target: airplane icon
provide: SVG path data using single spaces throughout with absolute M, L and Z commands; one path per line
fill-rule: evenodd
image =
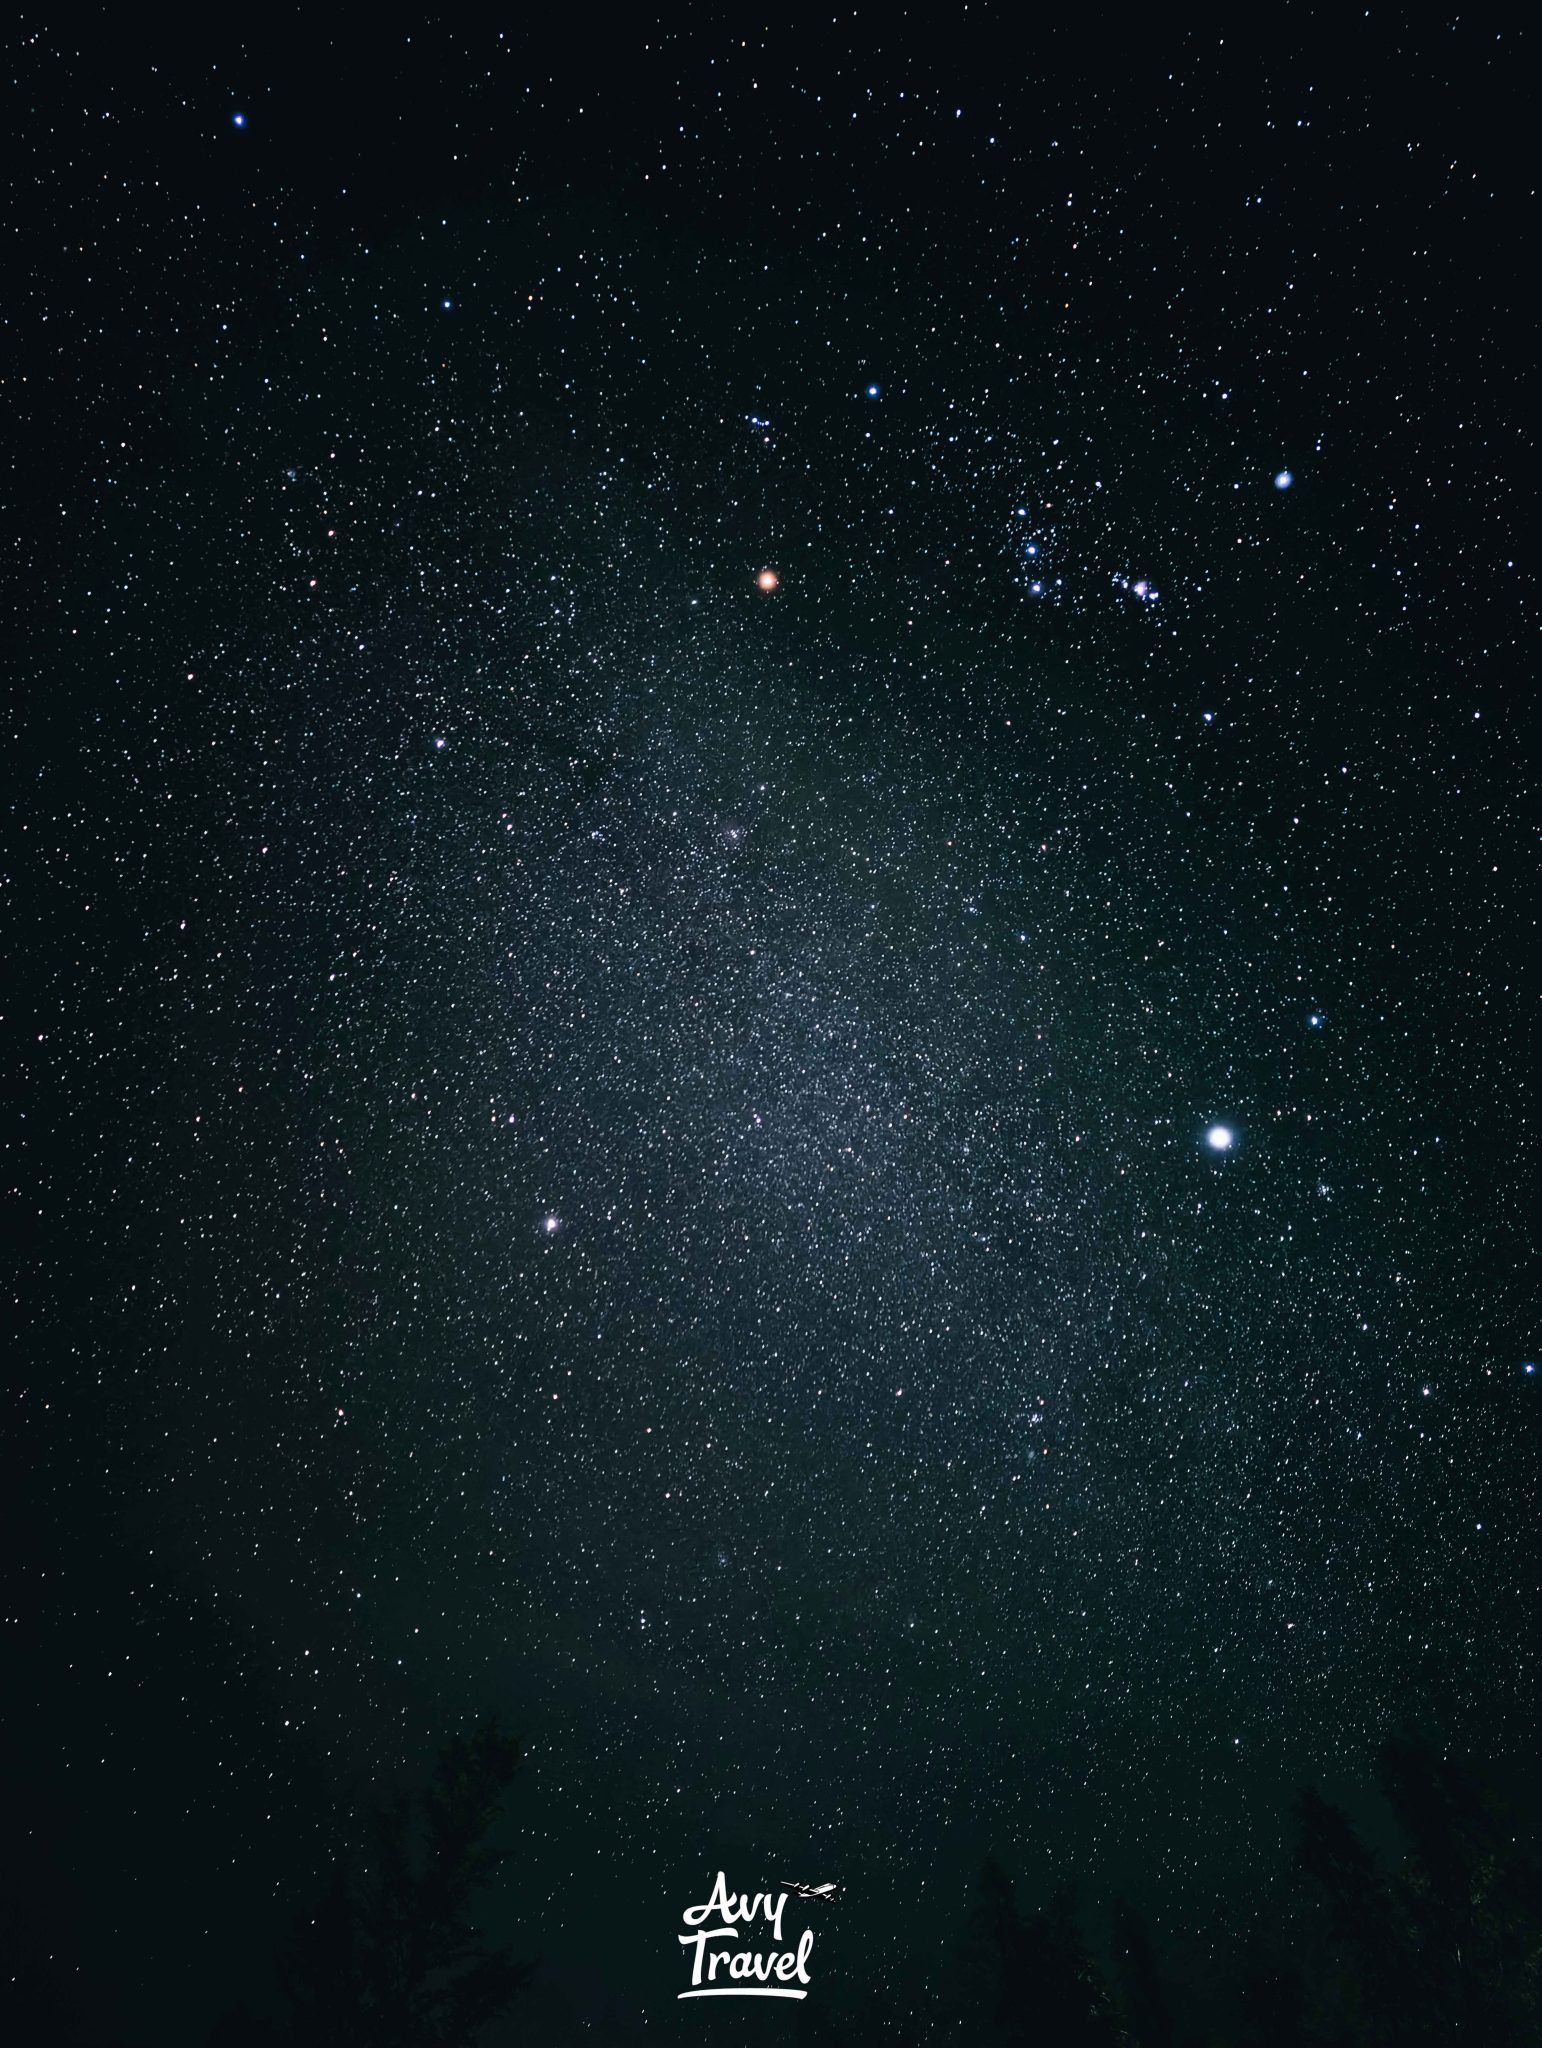
M 784 1889 L 805 1900 L 831 1900 L 838 1895 L 840 1887 L 832 1882 L 811 1886 L 788 1880 L 783 1880 L 779 1883 Z

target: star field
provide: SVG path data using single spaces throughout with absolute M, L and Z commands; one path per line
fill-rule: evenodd
M 19 239 L 30 354 L 16 414 L 35 516 L 18 545 L 17 929 L 26 971 L 9 1015 L 23 1353 L 12 1423 L 34 1538 L 21 1564 L 25 1730 L 111 1997 L 191 2041 L 248 1921 L 304 1893 L 332 1841 L 334 1802 L 395 1780 L 494 1704 L 527 1740 L 512 1925 L 552 1963 L 540 2038 L 568 2040 L 594 2001 L 572 1902 L 627 1925 L 602 1996 L 666 2023 L 677 1911 L 726 1857 L 753 1887 L 784 1866 L 847 1888 L 830 1980 L 889 1987 L 926 2039 L 937 1960 L 982 1849 L 1176 1918 L 1278 1860 L 1290 1788 L 1365 1759 L 1400 1717 L 1432 1713 L 1500 1752 L 1531 1740 L 1536 1415 L 1531 990 L 1537 843 L 1520 651 L 1533 630 L 1504 266 L 1517 167 L 1474 106 L 1508 63 L 1488 27 L 1312 34 L 1261 59 L 1187 32 L 1125 66 L 1068 44 L 1008 90 L 988 25 L 960 54 L 877 20 L 819 32 L 629 29 L 613 70 L 497 34 L 434 30 L 372 59 L 366 105 L 307 125 L 345 53 L 293 84 L 258 38 L 106 63 L 50 31 L 22 37 L 34 219 Z M 165 1825 L 201 1871 L 171 1885 L 175 1936 L 85 1854 L 91 1807 L 132 1842 Z M 1439 137 L 1423 95 L 1452 75 L 1467 118 Z M 198 1922 L 185 2009 L 154 1987 L 186 1943 Z M 402 165 L 418 76 L 435 102 Z

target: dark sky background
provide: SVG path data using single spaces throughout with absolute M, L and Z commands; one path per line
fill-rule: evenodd
M 993 1849 L 1036 1895 L 1073 1873 L 1094 1907 L 1123 1888 L 1176 1945 L 1279 1866 L 1294 1786 L 1355 1787 L 1384 1733 L 1411 1716 L 1519 1769 L 1535 1743 L 1536 1292 L 1534 616 L 1529 382 L 1530 60 L 1506 16 L 1274 11 L 1264 33 L 1110 16 L 1076 32 L 1020 11 L 865 9 L 765 24 L 731 12 L 332 27 L 312 14 L 18 23 L 9 31 L 5 401 L 14 521 L 9 1200 L 19 1248 L 8 1723 L 23 1823 L 6 1872 L 25 1936 L 75 1989 L 88 2038 L 191 2044 L 235 1990 L 266 1998 L 274 1943 L 310 1897 L 345 1805 L 418 1780 L 445 1739 L 496 1709 L 527 1741 L 494 1921 L 545 1963 L 530 2039 L 674 2038 L 680 1915 L 712 1882 L 840 1881 L 812 1966 L 831 2010 L 887 1986 L 923 2040 L 975 1866 Z

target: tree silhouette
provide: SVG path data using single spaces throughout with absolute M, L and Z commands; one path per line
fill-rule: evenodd
M 505 1950 L 488 1945 L 471 1919 L 472 1901 L 506 1859 L 486 1838 L 521 1758 L 518 1746 L 491 1721 L 467 1739 L 455 1739 L 443 1750 L 430 1786 L 416 1797 L 400 1796 L 373 1815 L 365 1855 L 340 1857 L 314 1916 L 298 1932 L 286 1961 L 292 2016 L 288 2039 L 298 2048 L 472 2048 L 483 2028 L 506 2011 L 532 1975 L 532 1965 L 515 1963 Z
M 1171 2048 L 1175 2038 L 1172 2011 L 1149 1930 L 1129 1902 L 1122 1898 L 1115 1900 L 1112 1917 L 1112 1944 L 1119 1982 L 1121 2003 L 1127 2030 L 1137 2048 Z
M 1400 1735 L 1383 1746 L 1378 1771 L 1381 1787 L 1410 1847 L 1401 1868 L 1385 1875 L 1342 1811 L 1309 1790 L 1298 1801 L 1297 1870 L 1318 1902 L 1317 1946 L 1306 1958 L 1314 2023 L 1319 2036 L 1332 2042 L 1414 2045 L 1470 2039 L 1501 2048 L 1523 2048 L 1539 2039 L 1539 1975 L 1542 1971 L 1542 1886 L 1534 1856 L 1519 1843 L 1513 1823 L 1466 1769 L 1418 1738 Z
M 1462 2041 L 1488 2048 L 1538 2048 L 1542 2041 L 1542 1869 L 1529 1831 L 1485 1777 L 1419 1737 L 1404 1734 L 1383 1745 L 1376 1780 L 1407 1848 L 1381 1863 L 1343 1810 L 1309 1787 L 1295 1801 L 1296 1840 L 1289 1876 L 1236 1914 L 1218 1910 L 1209 1922 L 1211 1962 L 1196 1980 L 1171 1975 L 1139 1913 L 1121 1898 L 1111 1905 L 1109 1949 L 1119 1990 L 1116 2006 L 1088 1947 L 1069 1888 L 1061 1888 L 1040 1911 L 1023 1914 L 1005 1868 L 987 1857 L 977 1880 L 958 1953 L 961 1987 L 946 2018 L 947 2037 L 976 2048 L 1055 2042 L 1058 2048 L 1232 2048 L 1425 2048 Z
M 1047 1907 L 1027 1922 L 1027 1973 L 1032 1986 L 1032 2015 L 1039 2029 L 1037 2039 L 1063 2041 L 1067 2048 L 1118 2048 L 1124 2037 L 1116 2018 L 1112 1998 L 1081 1931 L 1072 1887 L 1059 1887 Z
M 1296 1799 L 1296 1841 L 1290 1876 L 1208 1918 L 1200 1970 L 1164 1965 L 1147 1924 L 1126 1900 L 1114 1900 L 1108 1929 L 1117 2005 L 1088 1945 L 1071 1888 L 1063 1886 L 1035 1911 L 1020 1909 L 1010 1874 L 992 1857 L 981 1866 L 960 1946 L 961 1991 L 921 2023 L 965 2048 L 1408 2048 L 1470 2042 L 1474 2048 L 1536 2048 L 1542 2041 L 1542 1871 L 1521 1823 L 1485 1777 L 1419 1737 L 1402 1735 L 1384 1745 L 1376 1775 L 1406 1852 L 1379 1862 L 1344 1810 L 1309 1788 Z M 281 2026 L 262 2016 L 268 1987 L 256 1983 L 257 2016 L 239 2004 L 215 2023 L 207 2048 L 474 2048 L 507 2012 L 533 1973 L 477 1929 L 475 1899 L 505 1862 L 490 1835 L 520 1760 L 517 1745 L 491 1722 L 443 1749 L 429 1785 L 379 1807 L 335 1866 L 282 1957 L 288 2016 Z M 0 1986 L 0 2036 L 68 2045 L 102 2033 L 73 2008 L 79 1958 L 59 1931 L 68 1907 L 42 1883 L 0 1918 L 15 1958 Z M 811 2047 L 894 2048 L 917 2037 L 917 2012 L 875 1990 L 851 2009 L 800 2006 L 791 2035 Z
M 1003 2043 L 1027 2039 L 1025 1956 L 1022 1923 L 1014 1898 L 1011 1879 L 997 1860 L 989 1854 L 982 1864 L 965 1927 L 960 1956 L 959 2020 L 962 2028 L 980 2038 Z
M 1500 1804 L 1463 1765 L 1414 1736 L 1391 1738 L 1381 1754 L 1379 1776 L 1382 1789 L 1412 1846 L 1412 1855 L 1392 1885 L 1418 1959 L 1417 1988 L 1430 2036 L 1480 2039 L 1502 2048 L 1536 2041 L 1539 2034 L 1539 1967 L 1542 1963 L 1542 1885 L 1535 1860 L 1521 1848 Z
M 1255 1931 L 1239 1949 L 1236 1962 L 1235 2003 L 1238 2019 L 1238 2048 L 1306 2048 L 1306 2001 L 1297 1936 L 1301 1929 L 1287 1917 L 1272 1927 Z
M 1420 2040 L 1423 2018 L 1410 2008 L 1408 1972 L 1413 1961 L 1392 1890 L 1345 1812 L 1309 1787 L 1297 1799 L 1296 1871 L 1306 1893 L 1317 1904 L 1312 1975 L 1317 2029 L 1328 2040 L 1372 2044 Z
M 1044 1909 L 1026 1918 L 1018 1912 L 1010 1877 L 995 1859 L 988 1856 L 982 1867 L 965 1937 L 966 1974 L 976 1985 L 972 2017 L 980 2039 L 1002 2044 L 1057 2043 L 1063 2048 L 1118 2048 L 1123 2038 L 1109 1994 L 1081 1932 L 1070 1887 L 1061 1887 Z

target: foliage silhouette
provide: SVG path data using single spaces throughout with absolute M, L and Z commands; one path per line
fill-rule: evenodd
M 1288 1877 L 1229 1937 L 1220 1937 L 1214 1978 L 1176 1994 L 1150 1932 L 1129 1904 L 1116 1899 L 1110 1915 L 1108 1948 L 1118 1995 L 1111 1996 L 1081 1930 L 1068 1888 L 1035 1913 L 1020 1912 L 1008 1873 L 991 1857 L 982 1868 L 960 1943 L 959 1987 L 944 2031 L 960 2044 L 1055 2043 L 1061 2048 L 1434 2048 L 1434 2044 L 1471 2043 L 1487 2048 L 1536 2048 L 1542 2041 L 1542 1870 L 1515 1817 L 1478 1776 L 1422 1738 L 1403 1734 L 1384 1744 L 1377 1781 L 1407 1849 L 1400 1861 L 1383 1864 L 1342 1809 L 1308 1787 L 1296 1799 L 1294 1852 Z
M 1308 1790 L 1299 1799 L 1296 1870 L 1316 1914 L 1307 1927 L 1302 1958 L 1309 2037 L 1326 2043 L 1409 2044 L 1480 2041 L 1488 2048 L 1524 2048 L 1540 2038 L 1539 1976 L 1542 1972 L 1542 1885 L 1534 1855 L 1522 1846 L 1502 1806 L 1466 1768 L 1419 1738 L 1403 1734 L 1386 1742 L 1379 1761 L 1379 1783 L 1410 1848 L 1400 1868 L 1384 1873 L 1343 1812 Z
M 1117 2048 L 1123 2038 L 1107 1988 L 1081 1932 L 1070 1887 L 1060 1888 L 1045 1908 L 1025 1918 L 1017 1907 L 1010 1878 L 997 1860 L 988 1856 L 982 1867 L 965 1937 L 965 1979 L 977 1985 L 974 2013 L 960 2015 L 963 2024 L 979 2027 L 978 2039 L 1002 2045 L 1055 2042 L 1065 2048 Z
M 506 1860 L 486 1839 L 521 1758 L 518 1745 L 490 1721 L 469 1738 L 453 1740 L 442 1752 L 430 1786 L 416 1797 L 400 1796 L 374 1813 L 363 1857 L 341 1856 L 314 1915 L 298 1932 L 286 1960 L 285 1974 L 292 2011 L 287 2039 L 293 2048 L 471 2048 L 485 2028 L 508 2010 L 534 1971 L 485 1941 L 471 1918 L 473 1900 Z
M 1127 1900 L 1119 1898 L 1113 1908 L 1111 1934 L 1120 1990 L 1120 2002 L 1133 2048 L 1173 2048 L 1175 2033 L 1170 2003 L 1149 1929 Z

